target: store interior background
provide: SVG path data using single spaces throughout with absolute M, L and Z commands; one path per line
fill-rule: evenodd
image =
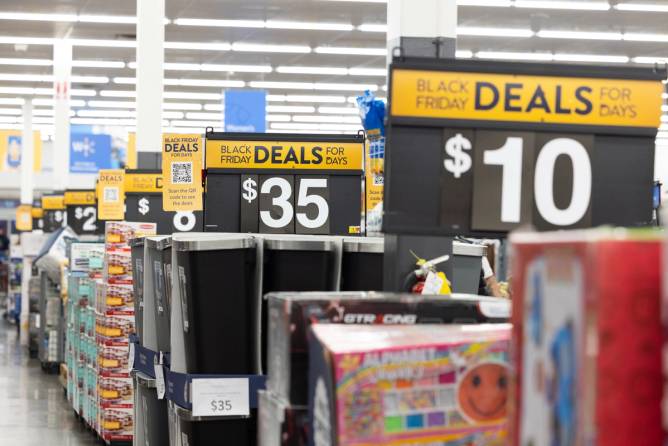
M 238 1 L 170 0 L 166 2 L 164 128 L 170 132 L 201 132 L 208 126 L 220 129 L 223 118 L 221 94 L 228 88 L 256 88 L 268 90 L 267 129 L 272 132 L 354 133 L 362 128 L 353 99 L 368 88 L 380 98 L 386 97 L 386 3 L 382 1 L 324 0 Z M 36 192 L 51 190 L 54 178 L 53 117 L 51 94 L 53 41 L 67 36 L 73 43 L 71 124 L 92 132 L 111 134 L 113 148 L 124 154 L 130 132 L 135 132 L 134 96 L 136 17 L 136 2 L 111 2 L 100 0 L 4 0 L 0 7 L 0 129 L 22 129 L 21 102 L 25 99 L 34 99 L 33 127 L 41 132 L 43 148 L 40 170 L 35 177 Z M 646 1 L 549 1 L 459 0 L 458 5 L 457 58 L 545 61 L 650 66 L 668 61 L 666 26 L 668 4 L 657 2 L 649 6 Z M 668 105 L 664 105 L 664 123 L 658 134 L 655 179 L 668 182 Z M 18 199 L 19 172 L 0 172 L 0 195 Z M 93 187 L 95 175 L 70 174 L 71 187 Z M 321 83 L 341 84 L 327 87 Z

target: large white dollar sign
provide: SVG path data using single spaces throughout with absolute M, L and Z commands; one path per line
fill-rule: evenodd
M 257 183 L 252 178 L 248 178 L 243 182 L 242 186 L 245 192 L 241 194 L 243 198 L 250 203 L 257 198 L 257 189 L 256 191 Z
M 149 205 L 149 200 L 145 197 L 144 197 L 139 200 L 138 204 L 139 208 L 138 207 L 139 212 L 143 215 L 146 215 L 149 211 L 150 210 Z
M 445 147 L 446 153 L 453 158 L 444 160 L 445 169 L 454 175 L 455 178 L 459 178 L 471 168 L 472 164 L 471 156 L 463 150 L 472 150 L 471 142 L 461 134 L 459 133 L 447 140 Z

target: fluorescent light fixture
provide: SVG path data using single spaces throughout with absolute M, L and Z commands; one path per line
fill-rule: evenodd
M 170 122 L 172 126 L 177 126 L 181 127 L 185 126 L 190 127 L 200 128 L 200 131 L 204 130 L 207 127 L 222 127 L 222 121 L 216 120 L 212 121 L 202 120 L 174 120 Z
M 386 33 L 388 28 L 386 24 L 377 24 L 365 23 L 367 24 L 362 24 L 357 27 L 357 30 L 364 32 Z
M 601 1 L 597 2 L 576 0 L 566 1 L 540 0 L 516 0 L 513 6 L 520 8 L 551 9 L 580 10 L 607 11 L 611 8 L 610 3 Z
M 0 98 L 0 105 L 23 105 L 25 101 L 24 99 L 20 98 Z
M 668 99 L 668 93 L 664 92 L 663 94 L 662 92 L 662 99 Z
M 668 112 L 668 105 L 662 105 L 661 107 L 661 111 L 664 112 Z
M 322 54 L 352 55 L 382 56 L 387 56 L 387 48 L 375 48 L 353 47 L 342 47 L 324 46 L 320 46 L 315 48 L 315 53 Z
M 661 115 L 661 122 L 668 122 L 668 116 L 663 115 L 662 117 Z
M 105 76 L 83 76 L 77 75 L 70 78 L 72 83 L 89 83 L 104 84 L 109 82 L 109 78 Z
M 96 47 L 106 47 L 129 48 L 136 48 L 136 40 L 114 40 L 92 39 L 69 39 L 73 46 Z
M 455 58 L 468 59 L 473 57 L 473 52 L 469 50 L 458 50 L 457 49 Z
M 364 90 L 376 91 L 379 89 L 378 85 L 372 84 L 365 84 L 343 83 L 314 83 L 314 90 L 322 90 L 345 91 L 366 91 Z
M 222 104 L 218 103 L 211 103 L 209 104 L 204 104 L 204 110 L 211 111 L 221 111 L 225 108 L 224 107 Z
M 571 54 L 554 54 L 554 61 L 582 62 L 588 62 L 611 63 L 626 63 L 631 59 L 627 56 L 605 55 L 593 55 Z
M 625 33 L 623 37 L 624 41 L 652 42 L 668 42 L 668 34 L 653 34 L 631 33 Z
M 55 100 L 51 99 L 40 98 L 31 99 L 34 106 L 53 106 Z M 86 106 L 86 101 L 77 99 L 70 99 L 70 107 L 82 107 Z
M 202 64 L 199 68 L 203 71 L 220 72 L 238 72 L 261 73 L 270 73 L 274 70 L 270 65 L 238 65 L 216 64 Z
M 32 66 L 50 66 L 54 63 L 49 59 L 41 59 L 7 58 L 0 58 L 0 65 L 9 65 Z
M 19 95 L 30 95 L 53 96 L 53 88 L 41 88 L 19 87 L 0 87 L 0 94 Z M 71 89 L 70 92 L 71 96 L 96 96 L 96 90 L 77 89 Z
M 91 100 L 87 102 L 88 107 L 97 108 L 125 108 L 132 109 L 136 107 L 136 103 L 133 101 L 119 101 L 97 100 Z
M 318 113 L 325 114 L 340 114 L 359 115 L 359 110 L 354 107 L 318 107 Z
M 185 71 L 201 71 L 201 65 L 192 63 L 163 63 L 164 70 Z M 134 62 L 134 66 L 130 68 L 136 68 L 136 62 Z
M 291 82 L 269 81 L 252 81 L 248 83 L 251 88 L 266 89 L 301 89 L 310 90 L 314 89 L 314 84 L 306 82 Z
M 514 52 L 483 51 L 475 53 L 475 57 L 481 59 L 489 59 L 512 60 L 525 60 L 546 61 L 550 61 L 554 60 L 554 55 L 550 53 L 536 53 Z
M 232 46 L 232 51 L 239 52 L 261 52 L 265 53 L 269 52 L 274 53 L 309 53 L 313 50 L 308 46 L 298 45 L 285 45 L 265 44 L 243 43 L 234 43 Z
M 227 27 L 250 28 L 264 28 L 266 23 L 262 20 L 230 20 L 208 19 L 186 18 L 181 18 L 173 20 L 173 24 L 181 26 L 219 27 Z
M 346 99 L 344 96 L 328 96 L 306 95 L 267 95 L 267 100 L 271 102 L 296 102 L 319 103 L 345 103 Z
M 357 105 L 357 100 L 358 96 L 351 96 L 347 98 L 347 102 L 352 104 Z M 386 98 L 384 97 L 376 97 L 377 100 L 382 100 L 380 101 L 386 102 Z
M 97 93 L 95 90 L 83 89 L 71 89 L 70 92 L 71 96 L 93 97 L 97 95 Z M 52 93 L 48 93 L 52 95 L 53 93 L 52 89 L 48 89 L 52 91 L 50 92 Z
M 218 93 L 210 93 L 188 92 L 171 92 L 165 91 L 163 94 L 163 98 L 170 99 L 175 99 L 198 100 L 221 100 L 222 95 Z
M 126 64 L 121 61 L 109 61 L 87 60 L 73 60 L 72 63 L 72 67 L 89 68 L 125 68 Z
M 54 116 L 54 111 L 51 107 L 50 109 L 34 109 L 33 112 L 33 116 Z M 76 115 L 75 111 L 71 110 L 70 109 L 69 116 L 76 116 Z
M 642 57 L 636 57 L 632 58 L 632 62 L 642 64 L 653 64 L 668 63 L 668 57 L 644 57 L 640 56 Z
M 623 34 L 615 32 L 596 32 L 574 31 L 552 30 L 540 30 L 536 35 L 540 38 L 566 39 L 585 40 L 608 40 L 615 41 L 623 39 Z
M 198 113 L 186 113 L 186 119 L 193 120 L 215 120 L 222 121 L 223 117 L 223 113 L 212 113 L 200 112 Z
M 114 76 L 113 81 L 115 84 L 132 85 L 136 83 L 136 78 L 130 77 L 115 77 Z
M 206 43 L 202 42 L 164 42 L 164 48 L 167 49 L 198 50 L 223 51 L 231 51 L 231 46 L 229 43 L 223 42 Z
M 352 31 L 354 28 L 352 24 L 340 23 L 314 22 L 283 21 L 268 20 L 265 23 L 265 27 L 271 29 L 302 30 L 327 31 Z
M 278 66 L 275 71 L 279 73 L 300 74 L 306 74 L 329 75 L 348 75 L 348 69 L 344 67 L 317 67 L 295 66 Z
M 100 96 L 103 97 L 119 97 L 132 98 L 136 97 L 136 92 L 134 91 L 109 90 L 108 90 L 104 90 L 100 91 Z
M 198 103 L 194 103 L 172 102 L 164 102 L 163 105 L 163 110 L 187 110 L 198 111 L 202 109 L 202 105 Z
M 98 15 L 79 15 L 77 21 L 84 23 L 100 23 L 123 24 L 135 24 L 137 21 L 136 16 L 120 16 Z M 169 19 L 165 19 L 166 23 L 169 23 Z
M 349 75 L 358 76 L 380 76 L 384 77 L 387 76 L 388 70 L 385 68 L 369 68 L 359 67 L 357 68 L 351 68 L 347 71 Z
M 355 132 L 362 129 L 362 125 L 342 124 L 327 124 L 305 123 L 280 123 L 271 123 L 270 126 L 272 129 L 285 130 L 316 130 L 325 131 L 329 130 L 336 131 L 346 131 Z
M 647 4 L 625 3 L 621 3 L 614 6 L 615 9 L 622 11 L 648 12 L 668 12 L 668 5 L 654 4 Z
M 288 115 L 283 115 L 277 114 L 279 115 L 267 115 L 266 117 L 266 121 L 269 122 L 290 122 L 292 118 Z
M 136 111 L 132 110 L 96 110 L 84 109 L 77 112 L 77 116 L 82 117 L 89 117 L 112 118 L 136 118 Z
M 295 122 L 303 122 L 322 123 L 357 124 L 361 125 L 361 120 L 359 116 L 329 116 L 307 115 L 294 115 L 291 119 Z
M 534 32 L 530 29 L 514 28 L 503 28 L 481 27 L 457 27 L 457 35 L 468 36 L 504 37 L 516 37 L 525 38 L 534 36 Z
M 22 109 L 18 108 L 0 108 L 0 115 L 12 115 L 17 116 L 22 115 Z
M 0 44 L 15 44 L 38 45 L 53 45 L 56 39 L 54 38 L 32 37 L 1 36 L 0 37 Z
M 246 86 L 246 82 L 238 80 L 224 80 L 202 79 L 189 79 L 185 78 L 177 79 L 164 79 L 164 85 L 177 86 L 211 87 L 228 88 L 242 88 Z
M 474 6 L 495 7 L 509 7 L 513 4 L 511 0 L 457 0 L 457 6 Z
M 75 14 L 35 13 L 26 13 L 4 12 L 0 14 L 0 20 L 8 20 L 31 21 L 40 21 L 63 22 L 76 22 L 78 18 Z
M 311 106 L 301 106 L 279 105 L 269 105 L 265 108 L 267 112 L 280 113 L 315 113 L 315 107 Z

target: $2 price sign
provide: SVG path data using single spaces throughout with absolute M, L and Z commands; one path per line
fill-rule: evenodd
M 250 404 L 249 395 L 250 391 L 248 378 L 205 378 L 192 380 L 192 408 L 193 416 L 205 417 L 216 416 L 250 416 Z

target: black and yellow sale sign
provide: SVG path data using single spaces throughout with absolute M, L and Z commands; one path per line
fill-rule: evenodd
M 361 233 L 362 185 L 365 150 L 363 135 L 283 135 L 282 140 L 271 134 L 248 134 L 206 133 L 206 165 L 205 228 L 212 231 L 293 234 L 323 234 L 356 235 Z
M 323 170 L 363 170 L 364 144 L 353 142 L 319 142 L 280 140 L 265 140 L 261 141 L 247 140 L 207 140 L 206 149 L 206 168 L 239 169 Z
M 32 206 L 28 205 L 21 205 L 16 208 L 16 227 L 18 231 L 33 231 L 33 225 Z
M 164 181 L 163 190 L 163 210 L 168 211 L 183 211 L 188 212 L 203 210 L 203 202 L 202 198 L 203 190 L 202 182 L 203 146 L 202 136 L 194 134 L 163 134 L 162 173 Z
M 64 194 L 64 203 L 66 207 L 67 223 L 70 228 L 76 233 L 80 235 L 89 235 L 100 234 L 104 230 L 103 226 L 97 219 L 96 190 L 89 190 L 81 189 L 79 190 L 66 190 Z
M 93 190 L 71 190 L 69 191 L 65 191 L 63 200 L 65 206 L 76 205 L 95 205 L 96 200 L 95 191 Z
M 434 71 L 406 69 L 393 70 L 391 113 L 396 117 L 437 118 L 467 120 L 530 122 L 535 123 L 657 128 L 660 124 L 663 85 L 660 81 L 652 80 L 604 79 L 600 78 L 497 74 L 476 72 Z
M 46 195 L 42 197 L 42 207 L 45 211 L 52 210 L 65 210 L 64 195 Z
M 661 107 L 666 69 L 547 64 L 445 59 L 437 60 L 397 58 L 391 64 L 384 211 L 384 232 L 495 237 L 527 225 L 542 230 L 583 228 L 608 224 L 626 226 L 646 225 L 652 218 L 652 192 L 655 138 L 661 122 Z
M 143 172 L 140 170 L 126 170 L 125 177 L 125 193 L 141 193 L 162 192 L 163 186 L 163 177 L 162 173 L 150 172 Z
M 101 220 L 123 220 L 124 216 L 125 198 L 125 186 L 124 171 L 120 169 L 109 169 L 107 170 L 100 170 L 97 188 L 97 199 L 98 213 L 97 218 Z
M 67 224 L 66 205 L 65 207 L 64 196 L 62 193 L 57 193 L 53 194 L 45 195 L 41 198 L 43 213 L 43 230 L 46 232 L 54 232 Z

